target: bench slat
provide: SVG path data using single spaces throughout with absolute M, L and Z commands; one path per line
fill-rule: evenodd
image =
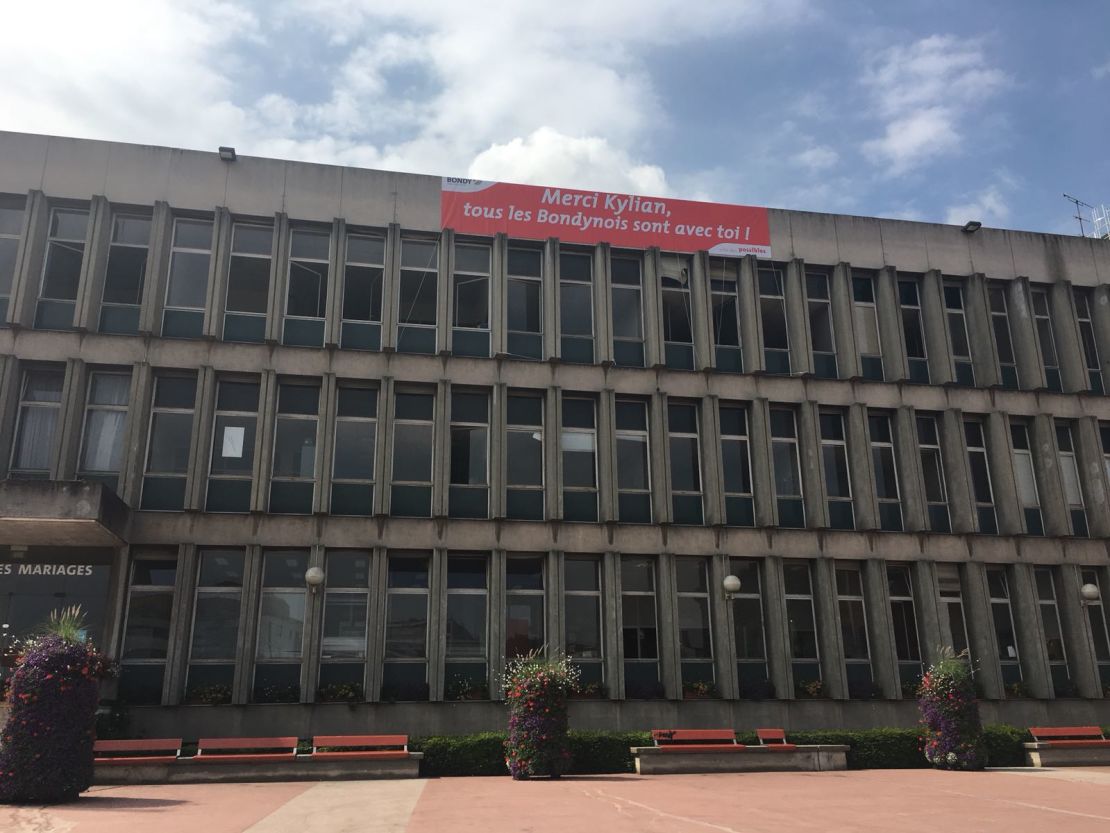
M 1102 730 L 1099 726 L 1074 726 L 1070 727 L 1030 727 L 1029 732 L 1036 739 L 1045 738 L 1049 739 L 1058 738 L 1083 738 L 1100 740 L 1104 738 Z
M 672 753 L 733 752 L 743 751 L 747 748 L 742 744 L 728 743 L 706 744 L 687 743 L 683 744 L 671 744 L 658 747 L 661 752 L 668 753 Z
M 162 738 L 160 739 L 126 739 L 98 740 L 94 742 L 94 753 L 123 752 L 178 752 L 182 744 L 182 738 Z
M 180 759 L 214 764 L 225 763 L 239 763 L 266 762 L 280 760 L 296 760 L 295 754 L 291 751 L 282 753 L 247 753 L 213 754 L 209 755 L 199 754 L 191 758 Z
M 278 749 L 295 749 L 299 739 L 295 737 L 241 737 L 237 738 L 203 738 L 198 741 L 198 755 L 208 750 L 236 749 L 247 750 Z
M 94 765 L 136 765 L 169 763 L 176 763 L 180 758 L 175 755 L 170 756 L 152 755 L 134 757 L 124 756 L 94 758 Z
M 312 760 L 367 760 L 390 759 L 406 759 L 410 758 L 410 753 L 403 750 L 378 750 L 376 751 L 343 751 L 313 752 Z
M 312 740 L 312 747 L 407 747 L 408 735 L 329 735 L 327 736 L 314 736 Z
M 694 742 L 716 742 L 722 744 L 735 744 L 735 732 L 730 729 L 686 729 L 666 730 L 656 729 L 651 731 L 653 739 L 657 745 L 671 745 L 688 744 Z

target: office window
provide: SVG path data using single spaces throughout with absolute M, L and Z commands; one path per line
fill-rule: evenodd
M 1010 425 L 1011 438 L 1014 455 L 1014 465 L 1018 498 L 1023 510 L 1026 533 L 1032 535 L 1043 535 L 1044 531 L 1034 463 L 1030 443 L 1028 426 L 1020 422 L 1012 421 Z
M 561 438 L 563 489 L 563 516 L 565 520 L 596 522 L 598 518 L 596 405 L 594 400 L 586 398 L 564 397 L 562 403 L 562 427 Z
M 875 297 L 875 279 L 873 274 L 853 270 L 852 277 L 853 305 L 853 317 L 861 364 L 861 374 L 864 378 L 881 381 L 884 377 L 883 370 L 882 353 Z
M 307 596 L 304 575 L 308 567 L 308 550 L 283 549 L 264 551 L 262 555 L 262 574 L 252 703 L 295 703 L 301 700 L 301 675 Z
M 903 527 L 899 482 L 890 414 L 871 412 L 868 416 L 868 428 L 871 447 L 872 464 L 876 495 L 879 511 L 880 528 L 889 531 L 901 531 Z
M 397 516 L 431 517 L 432 488 L 434 420 L 435 395 L 431 393 L 398 391 L 394 398 L 393 452 L 390 514 Z
M 320 387 L 312 384 L 280 382 L 278 392 L 277 414 L 274 435 L 273 464 L 270 488 L 269 511 L 275 513 L 308 514 L 312 512 L 316 475 L 316 456 Z
M 974 420 L 964 420 L 965 439 L 971 476 L 972 497 L 975 504 L 977 515 L 977 531 L 986 534 L 997 534 L 998 530 L 994 502 L 992 483 L 983 427 L 982 423 Z
M 545 584 L 544 555 L 539 553 L 509 553 L 506 558 L 505 590 L 506 594 L 505 621 L 505 657 L 510 658 L 542 651 L 546 643 L 545 608 Z
M 259 397 L 259 384 L 255 382 L 220 380 L 218 384 L 206 505 L 206 511 L 249 512 L 250 508 Z
M 1071 679 L 1062 625 L 1057 600 L 1055 570 L 1051 567 L 1040 567 L 1034 567 L 1034 577 L 1040 614 L 1042 632 L 1045 639 L 1046 653 L 1049 663 L 1055 697 L 1076 696 L 1077 692 Z
M 1101 364 L 1094 327 L 1091 309 L 1092 303 L 1092 290 L 1084 287 L 1073 287 L 1072 292 L 1077 314 L 1077 320 L 1085 365 L 1087 372 L 1089 388 L 1092 392 L 1100 394 L 1104 393 L 1104 386 L 1101 368 Z
M 207 300 L 213 241 L 213 221 L 178 217 L 174 221 L 172 243 L 162 322 L 162 336 L 178 338 L 200 338 L 203 334 L 204 314 Z
M 397 348 L 398 352 L 434 354 L 437 348 L 437 333 L 438 242 L 434 240 L 402 239 L 400 278 L 398 290 L 398 319 Z
M 466 243 L 456 243 L 454 249 L 454 265 L 452 301 L 453 318 L 452 351 L 455 355 L 488 357 L 490 353 L 490 293 L 491 249 L 489 245 Z
M 60 330 L 72 329 L 76 301 L 85 249 L 89 212 L 85 210 L 62 208 L 53 208 L 50 215 L 47 244 L 40 290 L 34 324 L 35 329 Z
M 114 490 L 118 488 L 118 478 L 123 460 L 123 442 L 127 419 L 130 382 L 130 374 L 102 372 L 92 372 L 89 378 L 78 478 L 103 483 Z
M 1003 684 L 1008 688 L 1022 682 L 1022 673 L 1010 598 L 1009 582 L 1006 567 L 986 567 L 986 573 L 991 609 L 992 623 L 994 630 Z
M 244 551 L 240 549 L 207 548 L 199 551 L 197 587 L 194 602 L 189 661 L 184 694 L 184 703 L 223 704 L 231 703 L 234 683 L 244 574 Z
M 759 561 L 733 558 L 730 562 L 730 573 L 741 580 L 740 590 L 731 597 L 739 692 L 741 699 L 767 699 L 774 696 L 773 686 L 769 677 Z
M 683 524 L 703 524 L 703 509 L 700 470 L 700 452 L 698 407 L 697 403 L 686 403 L 672 400 L 668 405 L 668 437 L 670 460 L 672 507 L 672 522 Z
M 965 386 L 974 386 L 975 380 L 966 320 L 963 285 L 955 282 L 944 282 L 943 292 L 948 329 L 949 343 L 953 361 L 953 370 L 956 383 Z
M 488 518 L 489 420 L 489 397 L 488 393 L 455 389 L 451 394 L 450 437 L 450 483 L 448 499 L 448 513 L 450 517 Z
M 131 564 L 128 599 L 125 617 L 123 645 L 118 693 L 119 698 L 132 705 L 159 705 L 162 701 L 166 662 L 169 651 L 174 592 L 177 564 L 175 558 L 161 556 L 156 552 L 141 552 Z
M 753 526 L 755 522 L 750 459 L 747 408 L 741 405 L 722 403 L 719 407 L 719 417 L 721 437 L 721 455 L 724 484 L 726 524 L 732 526 Z
M 743 365 L 740 332 L 738 296 L 740 261 L 732 258 L 710 258 L 709 263 L 713 330 L 715 353 L 715 368 L 720 371 L 743 372 Z
M 373 512 L 377 427 L 378 390 L 351 383 L 339 383 L 337 387 L 332 468 L 331 501 L 331 514 L 368 516 Z
M 568 250 L 559 252 L 560 356 L 564 361 L 589 364 L 594 361 L 592 283 L 593 277 L 592 254 Z
M 423 552 L 409 551 L 390 551 L 388 555 L 387 572 L 385 646 L 382 676 L 381 699 L 386 702 L 403 701 L 426 701 L 429 696 L 427 671 L 428 637 L 429 555 Z
M 16 267 L 19 244 L 23 226 L 25 209 L 25 197 L 0 196 L 0 327 L 5 326 L 10 298 Z
M 644 699 L 661 698 L 664 692 L 659 673 L 659 654 L 657 620 L 655 559 L 645 556 L 623 555 L 621 559 L 621 606 L 625 688 L 626 699 Z
M 567 656 L 581 672 L 581 684 L 586 691 L 602 696 L 605 679 L 601 581 L 601 561 L 598 557 L 569 555 L 564 557 L 564 643 Z
M 758 270 L 758 281 L 760 301 L 760 311 L 763 339 L 765 372 L 775 374 L 787 374 L 791 373 L 789 349 L 789 335 L 786 314 L 783 275 L 780 269 L 765 265 L 761 265 Z
M 180 511 L 184 508 L 185 495 L 195 408 L 196 388 L 196 377 L 159 374 L 155 378 L 146 461 L 140 508 L 147 510 Z
M 506 457 L 506 513 L 508 518 L 519 520 L 543 520 L 545 516 L 544 419 L 544 401 L 542 393 L 531 394 L 521 392 L 509 394 L 507 400 Z
M 350 349 L 379 350 L 381 346 L 381 332 L 385 251 L 385 238 L 377 235 L 359 234 L 348 234 L 346 240 L 341 333 L 340 338 L 341 348 Z
M 919 414 L 916 418 L 916 425 L 919 453 L 925 489 L 928 518 L 928 528 L 935 532 L 951 532 L 951 527 L 947 491 L 947 484 L 939 442 L 938 420 L 936 416 L 928 414 Z
M 488 652 L 488 588 L 489 554 L 450 553 L 447 558 L 447 584 L 445 654 L 445 700 L 462 700 L 489 699 L 487 656 Z
M 1045 375 L 1045 382 L 1048 390 L 1058 392 L 1062 391 L 1059 363 L 1056 349 L 1052 319 L 1052 306 L 1047 289 L 1031 287 L 1031 301 L 1036 333 Z
M 814 372 L 816 376 L 823 378 L 837 378 L 838 372 L 835 342 L 835 332 L 831 306 L 829 276 L 826 272 L 806 271 L 806 290 Z
M 639 400 L 617 399 L 616 404 L 616 438 L 618 509 L 618 520 L 627 523 L 650 523 L 652 519 L 650 449 L 647 410 L 647 403 Z
M 324 344 L 324 326 L 327 313 L 330 253 L 330 230 L 292 229 L 290 236 L 290 255 L 288 273 L 286 304 L 282 340 L 285 345 L 320 347 Z
M 772 471 L 777 505 L 778 525 L 783 527 L 800 528 L 805 527 L 805 518 L 799 457 L 796 418 L 794 409 L 779 407 L 770 409 L 770 422 L 772 453 Z
M 788 560 L 783 562 L 785 598 L 788 621 L 790 656 L 795 696 L 808 683 L 822 681 L 812 586 L 811 566 L 808 561 Z
M 13 478 L 38 478 L 45 479 L 50 477 L 57 439 L 57 426 L 65 374 L 63 369 L 35 368 L 23 371 L 14 447 L 12 453 L 9 476 Z
M 225 308 L 223 340 L 227 341 L 260 342 L 265 341 L 274 231 L 271 226 L 235 223 L 232 232 L 232 248 L 228 276 Z
M 841 412 L 822 410 L 819 415 L 821 455 L 821 462 L 825 485 L 829 526 L 834 529 L 854 529 L 854 511 L 843 414 Z
M 715 692 L 714 648 L 710 618 L 709 563 L 707 558 L 680 557 L 675 560 L 679 638 L 679 655 L 681 666 L 681 676 L 684 693 L 697 693 L 706 685 L 712 686 Z
M 507 276 L 507 351 L 512 357 L 538 360 L 543 358 L 543 292 L 542 275 L 543 253 L 540 249 L 511 246 L 508 250 Z
M 924 322 L 920 299 L 920 279 L 899 274 L 898 287 L 902 326 L 906 352 L 909 381 L 928 385 L 930 378 L 927 349 L 924 333 Z
M 639 256 L 622 256 L 614 255 L 610 262 L 612 288 L 611 293 L 614 363 L 620 366 L 644 367 L 642 283 L 641 261 Z
M 938 586 L 941 605 L 947 616 L 952 649 L 957 656 L 969 651 L 970 646 L 964 611 L 960 570 L 957 564 L 939 562 L 936 566 Z M 974 673 L 974 666 L 969 659 L 969 665 Z
M 858 564 L 848 563 L 836 566 L 836 574 L 838 609 L 845 662 L 845 669 L 849 696 L 853 698 L 866 698 L 874 696 L 878 693 L 873 683 L 867 626 L 866 609 L 864 600 L 861 571 Z
M 1013 348 L 1005 286 L 993 283 L 988 288 L 989 306 L 1000 380 L 1003 387 L 1014 389 L 1019 388 L 1019 377 Z
M 1095 567 L 1083 567 L 1080 573 L 1081 584 L 1091 584 L 1100 590 L 1097 600 L 1087 603 L 1085 607 L 1087 620 L 1090 631 L 1098 672 L 1099 683 L 1103 689 L 1110 684 L 1110 628 L 1106 616 L 1103 589 L 1105 585 L 1101 577 L 1103 571 Z
M 677 369 L 694 369 L 694 356 L 689 261 L 683 257 L 665 254 L 661 259 L 662 270 L 660 275 L 663 334 L 666 366 Z
M 99 332 L 112 333 L 138 333 L 140 307 L 143 297 L 147 264 L 151 221 L 149 217 L 115 215 L 112 219 L 112 231 L 103 290 L 99 327 Z
M 316 700 L 324 702 L 344 701 L 356 702 L 365 700 L 365 670 L 366 666 L 371 555 L 368 551 L 350 550 L 329 550 L 326 555 L 325 569 L 326 573 L 321 653 Z
M 1078 537 L 1088 537 L 1089 534 L 1083 490 L 1081 486 L 1077 461 L 1074 448 L 1071 424 L 1065 421 L 1056 421 L 1055 426 L 1059 467 L 1063 486 L 1065 500 L 1068 507 L 1072 534 Z
M 916 617 L 911 567 L 907 565 L 888 564 L 886 569 L 894 640 L 900 685 L 903 696 L 913 698 L 922 675 L 922 661 Z

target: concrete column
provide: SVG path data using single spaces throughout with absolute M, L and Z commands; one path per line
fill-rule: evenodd
M 335 450 L 335 420 L 337 409 L 337 381 L 335 373 L 325 373 L 321 380 L 319 410 L 318 438 L 315 463 L 316 481 L 314 492 L 313 509 L 314 513 L 327 514 L 330 510 L 332 474 L 332 466 Z
M 276 372 L 270 370 L 260 373 L 259 410 L 255 442 L 251 508 L 252 512 L 267 513 L 269 505 L 270 479 L 272 468 L 272 453 L 274 438 L 279 383 Z
M 594 312 L 594 363 L 608 366 L 613 360 L 613 348 L 611 332 L 611 286 L 609 264 L 609 244 L 598 244 L 593 251 L 593 280 L 592 285 Z
M 1082 584 L 1081 565 L 1063 564 L 1057 568 L 1056 579 L 1057 602 L 1060 614 L 1070 674 L 1077 687 L 1080 696 L 1086 698 L 1098 698 L 1103 695 L 1087 610 L 1081 604 L 1080 588 Z
M 397 346 L 398 295 L 400 280 L 401 238 L 400 224 L 392 223 L 388 226 L 385 244 L 385 261 L 383 265 L 383 282 L 381 344 L 383 352 L 393 352 Z M 374 693 L 375 699 L 381 694 L 377 689 Z
M 561 355 L 559 323 L 559 300 L 558 239 L 553 237 L 547 239 L 543 252 L 543 266 L 542 273 L 544 277 L 542 284 L 543 302 L 542 301 L 544 358 L 553 359 Z
M 506 445 L 507 385 L 498 381 L 493 386 L 491 393 L 489 434 L 490 459 L 489 464 L 489 518 L 504 518 L 506 514 L 506 500 L 507 450 Z
M 1091 294 L 1089 303 L 1094 333 L 1099 357 L 1102 368 L 1102 375 L 1104 388 L 1108 387 L 1107 370 L 1107 363 L 1110 358 L 1110 285 L 1100 284 L 1091 288 Z
M 859 530 L 879 529 L 880 525 L 875 485 L 875 473 L 873 469 L 866 405 L 856 403 L 848 407 L 845 415 L 847 446 L 855 519 L 855 528 Z
M 262 548 L 256 545 L 246 546 L 241 604 L 232 699 L 233 704 L 250 703 L 253 686 L 255 652 L 262 573 Z
M 80 446 L 84 429 L 84 419 L 88 380 L 88 370 L 84 361 L 77 358 L 69 358 L 66 363 L 66 369 L 56 430 L 56 451 L 50 479 L 65 480 L 75 480 L 79 461 Z
M 95 332 L 99 330 L 99 316 L 111 236 L 112 207 L 104 196 L 94 196 L 91 202 L 86 244 L 75 305 L 74 328 L 81 332 Z
M 444 665 L 446 642 L 446 622 L 447 551 L 441 548 L 432 549 L 429 579 L 428 617 L 428 633 L 427 670 L 430 701 L 440 701 L 444 700 L 445 670 Z M 496 563 L 491 563 L 491 577 L 504 574 L 503 559 L 498 573 Z M 493 630 L 491 626 L 491 641 L 493 636 Z
M 701 416 L 699 448 L 701 452 L 703 505 L 704 519 L 706 526 L 714 526 L 724 524 L 726 518 L 723 485 L 723 464 L 721 450 L 719 412 L 719 397 L 711 394 L 703 398 L 700 405 Z
M 433 447 L 441 453 L 433 453 L 431 514 L 433 518 L 448 517 L 448 494 L 450 474 L 450 410 L 451 380 L 441 379 L 436 383 L 435 394 L 433 432 Z
M 290 242 L 290 228 L 288 216 L 283 212 L 277 212 L 274 219 L 274 232 L 272 246 L 271 272 L 268 297 L 266 331 L 266 343 L 279 344 L 282 338 L 288 281 Z
M 506 552 L 502 550 L 494 550 L 490 555 L 488 600 L 489 632 L 489 644 L 487 648 L 487 681 L 492 700 L 503 700 L 503 693 L 498 690 L 498 683 L 504 672 L 506 659 L 505 655 L 507 602 L 506 601 Z M 442 610 L 446 613 L 446 593 L 444 590 L 444 600 Z M 446 625 L 443 627 L 443 642 L 446 637 Z M 551 656 L 550 641 L 548 639 L 548 655 Z
M 367 679 L 367 700 L 371 702 L 379 702 L 382 684 L 388 599 L 388 551 L 382 547 L 374 547 L 371 564 L 370 601 L 368 616 Z
M 939 658 L 937 647 L 942 646 L 951 646 L 953 642 L 946 612 L 942 610 L 936 576 L 936 567 L 935 562 L 923 560 L 915 560 L 910 562 L 919 645 L 922 657 L 923 665 L 927 667 Z
M 947 489 L 952 530 L 955 533 L 965 533 L 978 531 L 977 518 L 970 479 L 970 471 L 966 449 L 962 412 L 956 409 L 951 409 L 941 412 L 939 421 L 941 450 Z
M 175 705 L 181 702 L 186 680 L 187 665 L 191 649 L 191 638 L 198 564 L 197 548 L 194 544 L 184 543 L 176 546 L 177 566 L 170 624 L 167 655 L 161 702 L 166 705 Z
M 1049 286 L 1050 312 L 1061 376 L 1062 388 L 1065 393 L 1072 392 L 1088 391 L 1090 387 L 1085 360 L 1081 347 L 1077 316 L 1073 299 L 1072 285 L 1070 281 L 1057 281 Z
M 822 676 L 829 696 L 835 699 L 846 699 L 848 695 L 844 655 L 839 617 L 835 570 L 835 560 L 823 557 L 812 560 L 813 588 Z
M 893 637 L 893 626 L 885 561 L 880 559 L 865 559 L 861 564 L 865 598 L 873 680 L 885 697 L 895 699 L 901 697 L 901 686 L 898 669 L 897 653 Z
M 1087 515 L 1088 526 L 1092 537 L 1105 537 L 1110 535 L 1110 495 L 1108 489 L 1107 474 L 1100 442 L 1098 419 L 1092 416 L 1079 418 L 1073 422 L 1073 441 L 1075 445 L 1076 459 Z
M 145 284 L 141 301 L 140 316 L 138 330 L 141 335 L 160 334 L 173 232 L 173 214 L 167 202 L 159 200 L 154 203 L 149 241 Z
M 1007 286 L 1007 302 L 1010 328 L 1021 389 L 1043 389 L 1046 383 L 1043 364 L 1040 354 L 1029 299 L 1028 278 L 1020 277 L 1009 282 Z
M 658 389 L 651 397 L 648 416 L 649 422 L 649 462 L 651 474 L 651 483 L 652 517 L 656 523 L 668 523 L 672 521 L 672 511 L 670 481 L 668 428 L 667 395 Z
M 665 352 L 662 340 L 660 266 L 658 247 L 651 247 L 643 252 L 642 269 L 642 288 L 641 292 L 645 366 L 651 368 L 663 366 L 665 362 Z
M 761 312 L 757 273 L 759 263 L 754 255 L 747 255 L 741 259 L 738 281 L 738 300 L 740 320 L 743 361 L 743 368 L 746 373 L 756 373 L 766 369 L 764 357 Z
M 1041 414 L 1034 417 L 1031 427 L 1030 437 L 1045 533 L 1049 536 L 1067 536 L 1072 534 L 1070 516 L 1061 477 L 1055 431 L 1055 421 L 1051 415 Z
M 965 314 L 974 370 L 975 383 L 980 388 L 999 384 L 1000 380 L 996 355 L 993 339 L 987 294 L 987 283 L 982 273 L 974 273 L 967 278 L 965 289 Z
M 617 519 L 617 497 L 615 433 L 615 399 L 612 389 L 606 388 L 598 393 L 597 404 L 597 452 L 598 521 L 605 522 Z
M 955 377 L 947 326 L 945 305 L 943 299 L 943 282 L 941 274 L 938 270 L 929 270 L 923 274 L 920 284 L 920 299 L 930 378 L 932 384 L 939 385 L 953 382 Z
M 861 364 L 855 338 L 851 286 L 851 265 L 841 261 L 833 270 L 829 278 L 831 306 L 837 361 L 838 377 L 843 379 L 858 378 L 861 374 Z
M 666 700 L 682 700 L 682 682 L 678 643 L 678 617 L 675 575 L 674 554 L 663 552 L 657 557 L 656 598 L 658 621 L 660 678 L 663 685 Z
M 711 314 L 711 305 L 708 274 L 704 252 L 698 254 L 687 259 L 691 305 L 692 333 L 694 348 L 694 368 L 705 371 L 712 370 L 715 362 Z
M 491 271 L 489 287 L 490 321 L 490 356 L 507 355 L 507 258 L 508 238 L 503 232 L 494 237 L 491 254 Z
M 197 371 L 196 395 L 184 507 L 185 511 L 202 511 L 205 505 L 213 429 L 213 415 L 216 403 L 217 383 L 216 375 L 211 367 L 201 366 Z
M 876 308 L 881 344 L 884 378 L 888 381 L 900 381 L 908 378 L 906 354 L 901 322 L 900 306 L 898 296 L 897 273 L 894 267 L 886 267 L 876 272 L 875 289 Z
M 799 283 L 801 295 L 802 315 L 798 327 L 794 327 L 794 321 L 789 321 L 792 351 L 796 345 L 799 358 L 804 357 L 804 364 L 794 368 L 792 358 L 792 369 L 794 373 L 806 373 L 811 374 L 815 372 L 813 357 L 812 335 L 810 324 L 808 293 L 808 287 L 806 281 L 806 266 L 804 260 L 800 258 L 795 258 L 787 264 L 787 269 L 796 271 L 799 277 Z
M 325 348 L 333 348 L 338 346 L 341 340 L 343 309 L 343 299 L 345 288 L 345 279 L 347 239 L 347 230 L 346 221 L 340 217 L 333 220 L 330 238 L 330 276 L 326 309 L 324 343 Z
M 803 282 L 804 278 L 804 268 L 799 261 L 793 260 L 786 265 L 783 277 L 786 316 L 789 339 L 790 370 L 792 375 L 812 373 L 812 352 L 809 347 L 808 328 L 808 319 Z
M 544 402 L 544 464 L 545 512 L 547 520 L 555 520 L 563 518 L 561 451 L 561 388 L 550 385 L 546 391 Z
M 326 595 L 326 584 L 317 588 L 306 588 L 306 602 L 300 685 L 302 702 L 313 703 L 315 699 L 321 653 L 321 643 L 323 631 L 323 619 Z M 323 545 L 317 544 L 310 547 L 309 558 L 309 566 L 326 570 L 326 551 Z
M 375 485 L 373 501 L 373 512 L 375 516 L 381 517 L 389 514 L 392 474 L 392 442 L 394 418 L 395 387 L 393 376 L 385 376 L 380 379 L 377 410 L 377 429 L 375 439 L 375 464 L 374 469 Z
M 749 411 L 750 422 L 749 429 L 749 451 L 752 469 L 752 484 L 756 526 L 765 527 L 775 526 L 777 514 L 776 497 L 774 488 L 768 401 L 764 398 L 752 399 Z
M 453 229 L 445 229 L 439 237 L 437 268 L 437 337 L 436 341 L 437 351 L 441 356 L 450 353 L 453 343 L 453 324 L 452 305 L 455 237 Z
M 1014 622 L 1018 644 L 1023 680 L 1033 696 L 1043 698 L 1053 697 L 1053 692 L 1044 631 L 1039 607 L 1032 565 L 1025 563 L 1016 563 L 1008 566 L 1008 573 Z
M 35 307 L 41 282 L 45 252 L 45 242 L 48 236 L 49 208 L 48 201 L 41 191 L 32 190 L 27 193 L 19 247 L 17 251 L 6 322 L 10 327 L 27 328 L 33 325 Z
M 545 553 L 545 627 L 548 656 L 552 658 L 566 654 L 565 637 L 565 625 L 563 552 L 551 550 Z
M 605 665 L 605 679 L 610 700 L 624 700 L 623 643 L 621 605 L 620 555 L 615 552 L 607 552 L 602 555 L 601 570 L 603 637 Z
M 1024 513 L 1018 496 L 1008 415 L 993 410 L 986 417 L 983 423 L 987 454 L 999 533 L 1003 535 L 1019 535 L 1025 532 Z
M 908 531 L 921 531 L 928 529 L 927 516 L 927 501 L 925 495 L 924 481 L 917 439 L 916 422 L 916 415 L 912 406 L 901 406 L 893 412 L 891 421 L 894 441 L 894 450 L 898 472 L 904 529 Z
M 767 556 L 762 561 L 761 573 L 766 645 L 768 668 L 776 699 L 794 699 L 794 687 L 792 675 L 788 617 L 785 600 L 782 558 L 777 556 Z
M 150 407 L 154 383 L 152 367 L 143 361 L 132 366 L 127 415 L 123 440 L 123 452 L 116 492 L 130 507 L 139 505 L 150 417 Z
M 717 686 L 721 697 L 728 700 L 736 700 L 739 695 L 736 664 L 735 630 L 733 620 L 733 604 L 724 598 L 722 582 L 729 573 L 729 557 L 724 554 L 716 554 L 710 558 L 709 569 L 709 603 L 714 651 Z
M 984 566 L 983 562 L 969 562 L 963 565 L 962 575 L 964 612 L 975 670 L 975 677 L 984 697 L 991 699 L 1001 699 L 1004 690 L 999 663 L 999 651 L 995 635 Z
M 21 373 L 18 360 L 13 356 L 0 356 L 0 451 L 0 479 L 7 479 L 14 440 L 15 426 L 21 387 Z
M 229 211 L 221 206 L 214 209 L 214 219 L 213 234 L 203 334 L 208 338 L 218 340 L 222 338 L 226 296 L 232 241 L 232 219 Z
M 819 409 L 817 403 L 810 399 L 799 404 L 796 411 L 798 435 L 798 448 L 803 488 L 803 500 L 806 518 L 806 526 L 810 528 L 827 528 L 829 524 L 820 453 L 819 424 Z
M 106 623 L 104 637 L 107 655 L 117 661 L 122 654 L 123 630 L 128 600 L 129 579 L 133 557 L 137 548 L 129 545 L 113 549 L 112 554 L 105 610 Z

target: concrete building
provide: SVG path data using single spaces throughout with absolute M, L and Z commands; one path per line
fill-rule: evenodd
M 765 210 L 770 257 L 719 257 L 705 249 L 620 248 L 600 230 L 595 243 L 466 234 L 444 225 L 444 181 L 434 177 L 0 132 L 0 622 L 23 634 L 61 604 L 82 603 L 94 639 L 123 662 L 117 696 L 128 703 L 133 733 L 302 733 L 378 728 L 419 734 L 501 727 L 496 685 L 506 657 L 535 648 L 572 654 L 594 696 L 573 703 L 572 723 L 583 728 L 766 724 L 800 728 L 912 724 L 912 685 L 941 645 L 970 650 L 988 721 L 1110 724 L 1110 649 L 1104 600 L 1110 585 L 1110 402 L 1103 356 L 1110 356 L 1110 241 L 783 210 Z M 721 584 L 730 573 L 742 581 L 730 599 Z M 1083 584 L 1101 589 L 1098 602 L 1081 598 Z

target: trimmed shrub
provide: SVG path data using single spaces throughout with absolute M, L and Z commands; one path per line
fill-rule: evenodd
M 634 763 L 630 753 L 630 748 L 636 746 L 647 746 L 652 744 L 651 732 L 614 732 L 592 731 L 573 731 L 568 734 L 572 760 L 570 772 L 577 774 L 601 774 L 631 772 L 635 770 Z
M 1027 730 L 1001 724 L 993 724 L 983 727 L 983 740 L 987 758 L 987 765 L 998 767 L 1018 767 L 1025 766 L 1025 752 L 1023 743 L 1033 741 Z
M 919 692 L 918 702 L 922 721 L 925 758 L 935 767 L 943 769 L 977 770 L 985 767 L 986 759 L 982 728 L 970 667 L 963 659 L 950 655 L 942 658 L 932 665 L 923 677 Z
M 577 687 L 580 671 L 564 658 L 547 659 L 533 653 L 510 660 L 505 673 L 504 688 L 509 708 L 509 732 L 505 747 L 505 760 L 514 781 L 542 775 L 557 778 L 569 768 L 571 754 L 568 741 L 568 720 L 567 701 L 568 693 Z
M 435 736 L 410 740 L 409 750 L 425 753 L 420 768 L 420 775 L 426 777 L 453 776 L 508 775 L 505 763 L 505 747 L 506 735 L 502 733 L 489 732 L 460 736 Z

